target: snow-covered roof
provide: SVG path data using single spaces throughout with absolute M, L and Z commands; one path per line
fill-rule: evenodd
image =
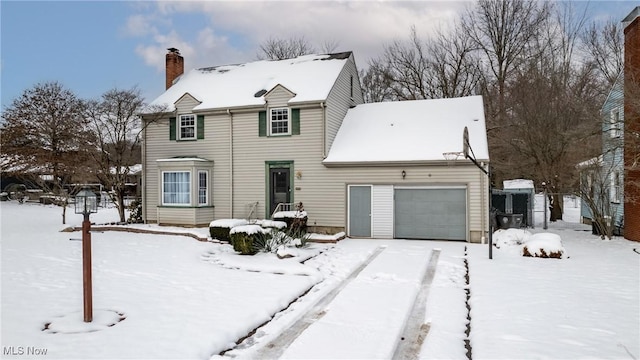
M 176 156 L 176 157 L 161 159 L 157 159 L 156 162 L 177 162 L 190 161 L 209 162 L 210 160 L 205 159 L 195 156 L 186 156 L 182 157 L 180 156 Z
M 128 166 L 122 167 L 120 173 L 124 173 L 128 171 L 129 176 L 130 175 L 135 175 L 141 173 L 142 169 L 142 164 L 136 164 Z M 110 169 L 110 173 L 115 175 L 116 171 L 116 167 L 111 167 Z
M 600 155 L 598 156 L 579 163 L 575 166 L 579 169 L 589 168 L 592 167 L 597 166 L 601 166 L 603 161 L 603 157 L 604 156 Z
M 206 68 L 194 69 L 180 76 L 168 90 L 149 104 L 151 108 L 155 107 L 166 106 L 168 111 L 175 111 L 175 102 L 188 93 L 201 103 L 193 109 L 198 110 L 227 108 L 265 104 L 264 95 L 279 84 L 295 94 L 290 102 L 321 101 L 326 99 L 339 74 L 350 56 L 350 52 L 345 53 L 318 55 L 306 55 L 291 59 L 274 61 L 266 60 L 251 62 L 243 64 L 218 66 Z
M 477 160 L 489 160 L 483 102 L 481 95 L 469 97 L 361 104 L 348 111 L 333 143 L 324 164 L 329 165 L 360 163 L 429 161 L 446 161 L 442 153 L 451 152 L 461 152 L 463 148 L 463 134 L 465 126 L 469 129 L 469 142 Z
M 511 180 L 504 180 L 503 183 L 503 189 L 534 189 L 534 184 L 533 180 L 523 179 L 515 179 Z

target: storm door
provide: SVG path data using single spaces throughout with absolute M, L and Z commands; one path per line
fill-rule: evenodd
M 270 211 L 269 215 L 271 215 L 279 203 L 291 203 L 290 192 L 290 168 L 269 168 L 269 189 Z

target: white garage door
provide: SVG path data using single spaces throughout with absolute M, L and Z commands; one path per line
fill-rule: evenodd
M 466 189 L 462 188 L 400 188 L 396 188 L 394 192 L 394 238 L 419 239 L 466 240 L 467 231 L 466 220 Z

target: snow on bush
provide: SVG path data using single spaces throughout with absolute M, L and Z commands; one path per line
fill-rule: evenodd
M 274 213 L 272 217 L 275 218 L 303 218 L 307 217 L 307 212 L 305 211 L 281 211 Z
M 238 226 L 247 225 L 249 221 L 242 219 L 218 219 L 220 220 L 215 220 L 210 223 L 208 227 L 221 227 L 230 228 L 228 229 Z
M 519 246 L 525 243 L 532 235 L 529 231 L 521 229 L 515 229 L 511 228 L 509 229 L 499 229 L 493 233 L 493 243 L 496 248 L 501 248 L 509 246 Z
M 215 239 L 226 241 L 230 241 L 230 230 L 235 227 L 247 225 L 249 221 L 242 219 L 220 219 L 212 221 L 209 225 L 210 236 Z
M 257 243 L 262 236 L 270 230 L 263 229 L 260 225 L 244 225 L 235 227 L 230 230 L 230 241 L 235 251 L 239 252 L 242 255 L 255 255 L 259 250 L 257 246 Z
M 250 235 L 261 233 L 265 233 L 269 231 L 267 229 L 263 229 L 260 225 L 241 225 L 243 226 L 238 226 L 234 227 L 229 231 L 230 235 L 237 233 L 244 233 Z
M 538 233 L 531 236 L 524 244 L 522 254 L 523 256 L 547 258 L 562 258 L 565 253 L 564 247 L 562 245 L 561 238 L 559 235 L 551 233 Z
M 269 228 L 282 229 L 287 227 L 287 223 L 282 221 L 264 220 L 262 220 L 258 223 L 264 228 Z

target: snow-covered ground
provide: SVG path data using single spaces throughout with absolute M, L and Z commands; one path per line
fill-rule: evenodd
M 469 341 L 473 358 L 630 358 L 640 359 L 640 256 L 632 250 L 640 245 L 618 238 L 606 242 L 591 234 L 586 226 L 577 223 L 580 205 L 567 201 L 565 222 L 550 223 L 547 231 L 559 235 L 567 255 L 561 259 L 527 258 L 520 256 L 520 244 L 493 249 L 493 260 L 488 259 L 488 245 L 451 242 L 346 239 L 334 244 L 315 244 L 298 252 L 298 257 L 280 260 L 274 255 L 236 256 L 230 245 L 202 242 L 184 236 L 150 235 L 121 232 L 92 233 L 94 326 L 89 328 L 82 321 L 81 233 L 58 232 L 66 226 L 80 224 L 82 216 L 68 213 L 68 224 L 62 226 L 59 207 L 1 201 L 1 330 L 2 358 L 46 358 L 71 359 L 107 358 L 112 359 L 196 359 L 273 356 L 285 358 L 389 358 L 398 343 L 433 252 L 439 252 L 435 275 L 427 296 L 425 321 L 431 326 L 419 354 L 422 359 L 466 359 L 465 339 Z M 117 220 L 115 209 L 103 209 L 90 218 L 97 223 Z M 469 289 L 470 333 L 467 337 L 467 291 Z M 125 319 L 112 326 L 100 326 L 100 322 L 111 325 L 114 316 Z M 534 233 L 542 232 L 539 212 Z M 206 236 L 206 229 L 189 229 L 193 233 Z M 288 336 L 301 322 L 305 324 L 298 333 Z M 470 285 L 466 285 L 467 259 Z M 287 344 L 278 350 L 272 344 Z

